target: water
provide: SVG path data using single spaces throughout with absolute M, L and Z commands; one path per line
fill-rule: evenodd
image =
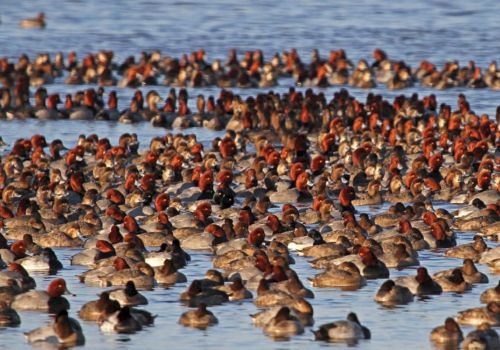
M 303 60 L 308 61 L 311 50 L 316 47 L 324 57 L 332 49 L 344 48 L 349 58 L 355 62 L 362 57 L 371 60 L 372 49 L 382 47 L 392 59 L 403 59 L 413 67 L 425 58 L 441 67 L 445 61 L 456 59 L 463 65 L 473 58 L 482 68 L 498 57 L 500 43 L 497 39 L 500 26 L 497 16 L 500 5 L 496 0 L 486 0 L 479 3 L 466 1 L 337 1 L 331 3 L 319 0 L 274 2 L 262 1 L 235 2 L 225 1 L 170 1 L 138 0 L 131 2 L 106 2 L 97 0 L 44 2 L 2 0 L 0 6 L 0 55 L 15 59 L 23 52 L 33 57 L 39 52 L 76 51 L 80 60 L 86 53 L 106 49 L 114 50 L 117 63 L 130 55 L 137 55 L 143 50 L 161 50 L 162 54 L 177 56 L 202 48 L 206 49 L 208 60 L 225 57 L 229 49 L 236 48 L 240 54 L 246 50 L 261 48 L 268 59 L 274 53 L 296 47 Z M 253 327 L 249 315 L 258 311 L 252 302 L 232 303 L 212 308 L 221 324 L 205 331 L 187 329 L 177 324 L 178 316 L 187 309 L 176 300 L 186 286 L 182 284 L 168 289 L 159 288 L 145 293 L 151 303 L 145 308 L 158 316 L 154 326 L 133 335 L 103 335 L 94 323 L 82 322 L 89 349 L 176 348 L 304 349 L 324 347 L 345 348 L 342 344 L 315 343 L 309 330 L 287 342 L 276 342 L 263 335 L 261 329 Z M 480 292 L 497 283 L 498 278 L 490 274 L 490 284 L 477 286 L 463 296 L 449 293 L 393 309 L 385 309 L 371 300 L 382 281 L 369 281 L 367 286 L 356 292 L 312 288 L 317 298 L 311 301 L 315 311 L 316 325 L 342 318 L 350 311 L 356 311 L 362 322 L 371 329 L 374 339 L 358 343 L 359 349 L 384 349 L 390 346 L 395 348 L 426 349 L 431 347 L 428 338 L 430 330 L 461 309 L 478 306 Z M 151 137 L 164 134 L 165 130 L 153 127 L 146 123 L 137 125 L 120 125 L 106 122 L 40 121 L 0 121 L 0 135 L 8 142 L 42 132 L 48 139 L 61 138 L 69 147 L 74 144 L 79 134 L 96 133 L 115 142 L 123 132 L 136 132 L 143 146 L 147 146 Z M 458 93 L 465 93 L 474 111 L 494 115 L 498 100 L 498 93 L 490 90 L 453 89 L 440 91 L 415 86 L 402 92 L 390 92 L 382 85 L 373 90 L 391 99 L 401 93 L 436 94 L 438 100 L 455 106 Z M 70 314 L 74 317 L 83 303 L 96 298 L 101 289 L 85 287 L 74 277 L 84 269 L 69 266 L 69 258 L 77 250 L 57 249 L 57 254 L 66 268 L 58 274 L 66 278 L 75 297 L 69 297 L 72 306 Z M 46 314 L 23 312 L 21 327 L 0 329 L 0 348 L 30 348 L 21 334 L 51 321 Z M 420 253 L 421 262 L 432 272 L 460 265 L 460 260 L 442 257 L 442 251 Z M 205 270 L 211 266 L 211 256 L 195 253 L 191 264 L 184 271 L 190 280 L 202 277 Z M 48 23 L 46 30 L 22 30 L 17 26 L 20 19 L 33 16 L 38 11 L 45 11 Z M 303 281 L 318 272 L 310 268 L 305 259 L 296 257 L 296 269 Z M 58 81 L 46 87 L 50 92 L 73 93 L 87 86 L 65 86 Z M 191 129 L 205 145 L 221 133 L 198 129 Z M 117 89 L 121 108 L 127 107 L 134 89 Z M 191 97 L 200 93 L 216 95 L 220 91 L 216 88 L 188 89 Z M 53 277 L 36 276 L 38 287 L 44 289 Z M 280 86 L 272 89 L 279 92 L 286 91 L 293 81 L 280 79 Z M 153 88 L 165 97 L 169 87 L 159 86 L 142 89 L 144 93 Z M 391 269 L 391 277 L 416 273 L 413 268 L 398 272 Z M 354 96 L 364 99 L 368 91 L 348 88 Z M 234 90 L 244 97 L 258 93 L 258 89 Z M 459 243 L 469 242 L 473 233 L 459 233 Z M 328 97 L 339 88 L 322 89 Z M 480 265 L 481 272 L 489 272 Z

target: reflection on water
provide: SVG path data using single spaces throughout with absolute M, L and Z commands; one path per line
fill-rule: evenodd
M 261 48 L 267 57 L 277 52 L 295 47 L 307 62 L 312 48 L 319 48 L 322 55 L 327 55 L 330 49 L 344 48 L 353 61 L 363 58 L 371 59 L 371 52 L 376 47 L 384 48 L 391 58 L 403 59 L 414 67 L 423 59 L 428 59 L 440 66 L 447 60 L 457 59 L 462 66 L 472 59 L 483 68 L 500 53 L 498 10 L 500 6 L 497 0 L 487 0 L 480 3 L 465 1 L 346 1 L 325 2 L 320 0 L 271 2 L 261 0 L 249 2 L 213 1 L 176 1 L 136 0 L 132 2 L 94 0 L 45 2 L 2 0 L 0 8 L 0 55 L 15 59 L 24 52 L 32 56 L 39 52 L 76 51 L 80 60 L 86 53 L 106 49 L 114 50 L 116 62 L 130 55 L 138 55 L 140 51 L 158 49 L 175 57 L 205 47 L 209 59 L 224 58 L 231 47 L 243 50 Z M 262 330 L 252 326 L 249 315 L 257 311 L 252 302 L 231 303 L 212 308 L 220 324 L 204 331 L 185 328 L 177 324 L 178 317 L 186 310 L 178 301 L 178 296 L 187 286 L 181 284 L 167 289 L 159 288 L 145 293 L 149 299 L 146 309 L 158 315 L 154 326 L 133 335 L 103 335 L 94 323 L 81 321 L 89 349 L 175 348 L 230 349 L 309 349 L 323 347 L 343 349 L 345 344 L 315 343 L 309 331 L 288 341 L 275 342 L 263 335 Z M 371 281 L 358 291 L 313 288 L 316 297 L 313 301 L 316 325 L 345 317 L 348 312 L 355 311 L 363 324 L 371 329 L 373 339 L 356 344 L 361 349 L 386 349 L 388 345 L 401 349 L 429 348 L 428 336 L 431 329 L 459 310 L 479 305 L 479 294 L 488 287 L 497 283 L 498 278 L 490 275 L 490 284 L 476 286 L 468 293 L 461 295 L 446 293 L 440 296 L 418 300 L 405 306 L 386 308 L 374 302 L 373 298 L 382 280 Z M 48 140 L 59 138 L 68 146 L 74 145 L 79 134 L 96 133 L 115 144 L 123 132 L 136 132 L 143 147 L 148 145 L 150 139 L 168 131 L 146 124 L 124 125 L 105 122 L 43 121 L 0 121 L 0 135 L 8 142 L 37 133 L 44 133 Z M 372 91 L 391 99 L 402 93 L 436 94 L 438 101 L 456 106 L 457 93 L 465 93 L 475 112 L 494 115 L 498 100 L 498 93 L 488 90 L 455 89 L 440 91 L 415 86 L 402 92 L 391 92 L 380 86 Z M 68 260 L 77 250 L 60 248 L 56 253 L 66 268 L 58 273 L 67 279 L 69 289 L 77 295 L 69 298 L 71 305 L 70 315 L 74 317 L 83 303 L 96 298 L 101 289 L 81 286 L 75 276 L 85 270 L 80 267 L 71 267 Z M 50 321 L 47 315 L 23 311 L 21 327 L 0 329 L 0 348 L 10 349 L 31 348 L 23 339 L 23 333 Z M 442 257 L 441 251 L 427 251 L 420 254 L 420 261 L 432 272 L 460 265 L 461 260 Z M 201 277 L 211 265 L 211 255 L 194 252 L 192 262 L 184 271 L 190 280 Z M 47 27 L 44 31 L 19 29 L 18 21 L 39 11 L 47 14 Z M 303 257 L 295 257 L 297 263 L 293 267 L 304 281 L 316 273 Z M 222 133 L 198 129 L 190 129 L 183 132 L 195 133 L 205 145 Z M 72 93 L 86 86 L 68 86 L 57 83 L 46 87 L 49 92 Z M 133 89 L 117 89 L 120 108 L 126 108 L 132 96 Z M 220 89 L 211 87 L 188 91 L 192 100 L 198 93 L 217 95 Z M 36 275 L 38 288 L 45 288 L 53 277 Z M 274 91 L 283 92 L 294 82 L 290 79 L 281 81 Z M 391 270 L 391 277 L 415 274 L 415 268 L 401 271 Z M 170 88 L 159 86 L 143 88 L 144 94 L 153 87 L 164 97 Z M 364 100 L 367 94 L 366 90 L 348 89 L 353 95 Z M 243 97 L 259 93 L 256 89 L 234 90 Z M 470 241 L 473 233 L 459 233 L 459 243 Z M 366 207 L 359 211 L 372 214 L 385 208 Z M 322 89 L 328 98 L 339 88 Z

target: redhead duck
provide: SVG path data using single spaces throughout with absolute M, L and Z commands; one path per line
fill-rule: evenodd
M 109 333 L 123 333 L 127 334 L 134 333 L 138 331 L 142 330 L 142 325 L 131 312 L 131 309 L 127 306 L 125 306 L 120 309 L 116 311 L 109 316 L 101 323 L 100 327 L 101 331 Z
M 500 302 L 500 281 L 499 281 L 496 287 L 493 287 L 486 290 L 482 293 L 481 294 L 480 299 L 481 303 L 498 302 Z
M 148 303 L 147 299 L 142 294 L 138 292 L 133 281 L 128 281 L 126 284 L 124 289 L 118 289 L 109 291 L 109 295 L 110 299 L 115 300 L 119 302 L 121 306 L 128 306 L 147 305 Z
M 215 289 L 220 290 L 224 292 L 229 296 L 229 300 L 231 301 L 248 299 L 252 299 L 253 297 L 252 293 L 245 288 L 242 282 L 241 278 L 238 277 L 233 279 L 233 281 L 230 285 L 220 286 L 215 287 Z
M 316 275 L 314 278 L 310 279 L 312 285 L 316 287 L 336 287 L 348 290 L 355 290 L 360 288 L 366 284 L 366 279 L 361 274 L 357 266 L 351 262 L 343 262 L 338 265 L 332 265 L 324 272 Z
M 211 311 L 207 310 L 207 305 L 203 303 L 200 303 L 196 310 L 191 310 L 184 313 L 180 316 L 179 321 L 180 324 L 187 327 L 191 327 L 201 329 L 205 329 L 210 326 L 218 324 L 218 320 Z
M 4 282 L 1 283 L 4 284 L 0 286 L 0 300 L 2 300 L 6 302 L 10 305 L 10 303 L 14 300 L 15 296 L 22 293 L 23 291 L 16 280 L 12 279 L 9 279 Z
M 19 24 L 21 28 L 29 28 L 44 29 L 46 25 L 45 19 L 45 15 L 43 12 L 39 12 L 36 18 L 30 18 L 21 20 Z
M 42 291 L 36 290 L 17 295 L 11 305 L 15 310 L 29 310 L 53 313 L 57 313 L 62 310 L 66 310 L 70 308 L 69 301 L 61 296 L 66 293 L 70 294 L 67 289 L 65 279 L 59 278 L 52 281 L 49 285 L 46 291 Z
M 453 344 L 457 346 L 463 341 L 463 334 L 460 327 L 454 319 L 449 317 L 445 321 L 444 325 L 439 326 L 433 329 L 430 334 L 430 340 L 435 343 L 440 344 Z
M 28 271 L 45 271 L 50 273 L 54 273 L 59 270 L 63 268 L 62 264 L 57 258 L 54 252 L 51 248 L 42 248 L 41 254 L 32 256 L 17 260 L 17 263 L 19 263 Z
M 2 300 L 1 302 L 0 300 L 0 326 L 4 327 L 8 327 L 17 326 L 21 323 L 20 318 L 17 312 L 13 309 L 8 306 L 7 302 Z
M 465 281 L 462 271 L 458 267 L 450 271 L 440 272 L 434 274 L 434 279 L 441 287 L 444 292 L 449 292 L 462 293 L 471 289 L 471 285 Z
M 393 281 L 398 285 L 406 287 L 410 290 L 412 294 L 417 295 L 432 295 L 441 294 L 443 291 L 442 287 L 435 281 L 430 277 L 425 267 L 419 267 L 417 270 L 417 276 L 398 277 Z
M 303 299 L 297 299 L 292 305 L 288 305 L 291 315 L 297 318 L 301 322 L 303 326 L 310 326 L 314 324 L 313 313 L 313 309 L 310 303 Z M 264 310 L 252 315 L 251 316 L 253 324 L 258 327 L 265 327 L 276 315 L 282 306 L 278 305 Z
M 202 303 L 211 306 L 215 305 L 219 305 L 229 300 L 228 296 L 225 292 L 209 288 L 203 289 L 201 280 L 194 280 L 185 292 L 180 295 L 180 300 L 185 302 L 192 306 L 197 306 Z
M 371 333 L 367 327 L 361 325 L 356 314 L 354 313 L 349 313 L 346 320 L 342 320 L 322 325 L 318 330 L 313 331 L 316 340 L 323 341 L 340 341 L 350 343 L 354 343 L 362 339 L 371 339 Z
M 406 245 L 402 243 L 394 244 L 394 248 L 390 250 L 385 248 L 386 253 L 379 257 L 380 260 L 383 261 L 388 268 L 393 268 L 402 269 L 411 266 L 417 266 L 420 264 L 417 258 L 408 253 Z
M 266 307 L 280 305 L 292 305 L 296 300 L 302 298 L 295 298 L 291 295 L 283 291 L 277 290 L 272 290 L 270 286 L 270 281 L 262 278 L 259 283 L 257 290 L 257 296 L 254 302 L 257 307 Z
M 458 323 L 466 325 L 479 325 L 483 323 L 487 323 L 493 326 L 498 326 L 500 323 L 500 303 L 496 302 L 489 302 L 486 307 L 471 308 L 463 311 L 459 312 L 456 318 Z
M 113 301 L 109 297 L 109 292 L 102 292 L 100 295 L 98 300 L 94 300 L 86 303 L 82 306 L 79 312 L 79 316 L 82 320 L 89 321 L 97 321 L 102 314 L 105 310 Z M 118 306 L 119 309 L 119 303 Z
M 16 285 L 20 287 L 22 291 L 27 291 L 36 287 L 35 281 L 21 265 L 16 263 L 10 263 L 7 271 L 0 271 L 0 285 L 9 285 L 14 281 Z
M 361 272 L 364 277 L 368 279 L 387 278 L 389 277 L 389 271 L 384 263 L 376 257 L 369 247 L 361 247 L 358 253 L 361 258 L 361 262 L 363 266 Z
M 498 334 L 487 322 L 482 324 L 478 325 L 477 329 L 469 333 L 464 340 L 462 344 L 462 349 L 469 350 L 476 349 L 480 349 L 491 350 L 500 348 L 500 339 Z
M 473 243 L 464 244 L 446 250 L 445 255 L 450 257 L 466 259 L 471 259 L 477 262 L 480 258 L 482 253 L 486 251 L 488 248 L 484 240 L 481 236 L 475 235 L 473 238 Z
M 177 271 L 175 264 L 172 260 L 165 259 L 163 266 L 155 268 L 155 279 L 159 285 L 172 285 L 176 283 L 182 283 L 187 282 L 186 276 L 182 273 Z
M 29 343 L 34 344 L 39 344 L 48 343 L 54 345 L 60 346 L 63 348 L 81 345 L 85 344 L 85 338 L 81 327 L 78 321 L 68 316 L 68 312 L 65 310 L 61 310 L 56 314 L 53 325 L 40 327 L 25 334 Z
M 291 315 L 289 306 L 284 306 L 279 309 L 274 317 L 264 326 L 263 330 L 265 334 L 271 337 L 276 338 L 286 338 L 295 335 L 304 333 L 304 327 L 298 319 Z
M 374 298 L 375 301 L 383 305 L 391 306 L 395 305 L 406 304 L 414 300 L 414 296 L 408 288 L 396 284 L 391 280 L 387 280 L 381 285 Z
M 461 269 L 464 278 L 466 282 L 471 284 L 482 283 L 488 283 L 489 281 L 488 277 L 484 274 L 478 271 L 474 263 L 471 259 L 464 259 L 462 268 Z

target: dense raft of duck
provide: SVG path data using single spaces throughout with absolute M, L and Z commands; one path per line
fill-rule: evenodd
M 500 286 L 478 270 L 476 264 L 489 265 L 492 275 L 500 270 L 500 248 L 493 243 L 499 238 L 500 191 L 498 121 L 473 113 L 464 95 L 459 96 L 457 110 L 443 104 L 439 108 L 435 96 L 399 96 L 391 103 L 371 93 L 363 104 L 341 89 L 329 102 L 322 93 L 290 91 L 287 95 L 262 94 L 244 101 L 229 91 L 222 92 L 213 118 L 225 119 L 226 133 L 208 145 L 198 142 L 196 135 L 168 133 L 151 139 L 143 148 L 136 134 L 122 134 L 116 144 L 95 134 L 80 136 L 69 150 L 59 139 L 49 140 L 43 135 L 21 138 L 5 148 L 0 171 L 0 296 L 0 323 L 5 326 L 16 326 L 22 321 L 16 311 L 27 310 L 56 314 L 51 324 L 25 334 L 30 343 L 51 343 L 63 346 L 82 345 L 86 341 L 77 318 L 96 322 L 102 332 L 133 333 L 153 325 L 156 316 L 147 311 L 148 290 L 188 282 L 186 290 L 178 296 L 187 311 L 178 317 L 180 325 L 204 329 L 218 325 L 217 305 L 248 300 L 261 310 L 248 319 L 272 338 L 288 338 L 302 333 L 314 323 L 314 293 L 306 286 L 355 290 L 366 287 L 367 280 L 384 279 L 373 300 L 387 307 L 419 301 L 423 298 L 439 299 L 442 293 L 466 293 L 477 284 L 487 284 L 476 308 L 458 311 L 430 333 L 432 342 L 463 344 L 463 348 L 498 348 L 498 335 L 494 329 L 500 325 Z M 70 263 L 88 268 L 77 277 L 82 284 L 105 288 L 96 300 L 90 300 L 79 310 L 71 310 L 65 279 L 53 278 L 46 291 L 38 289 L 30 273 L 37 270 L 51 274 L 63 268 L 52 248 L 80 247 Z M 371 316 L 352 313 L 314 329 L 315 340 L 353 343 L 370 339 L 372 334 L 360 321 Z M 182 269 L 189 265 L 193 251 L 211 252 L 213 268 L 202 272 L 204 278 L 187 281 Z M 460 259 L 455 268 L 430 274 L 418 253 L 431 249 L 445 257 Z M 318 274 L 300 277 L 293 267 L 296 259 L 307 259 Z M 359 206 L 388 204 L 387 209 L 374 215 L 359 212 Z M 461 205 L 454 213 L 433 207 L 437 200 Z M 469 244 L 456 245 L 462 230 L 477 233 Z M 188 107 L 185 89 L 177 95 L 179 109 Z M 393 278 L 393 270 L 408 269 L 415 271 L 404 277 Z M 475 325 L 477 329 L 464 337 L 459 325 Z M 84 104 L 92 94 L 84 93 Z

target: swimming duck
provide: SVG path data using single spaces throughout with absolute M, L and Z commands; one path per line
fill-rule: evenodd
M 417 270 L 417 276 L 399 277 L 393 280 L 398 285 L 406 287 L 410 290 L 412 294 L 417 295 L 432 295 L 441 294 L 443 291 L 442 287 L 435 281 L 430 277 L 425 267 L 419 267 Z
M 460 245 L 446 250 L 445 255 L 450 257 L 466 259 L 471 259 L 477 262 L 480 258 L 482 253 L 488 249 L 488 248 L 482 237 L 476 234 L 473 238 L 473 242 L 471 243 Z
M 42 248 L 42 252 L 40 254 L 27 257 L 17 260 L 17 263 L 19 263 L 28 271 L 45 271 L 51 273 L 53 273 L 63 268 L 62 264 L 57 258 L 54 252 L 51 248 Z
M 493 326 L 498 326 L 500 323 L 500 304 L 497 302 L 489 302 L 486 307 L 471 308 L 463 311 L 459 312 L 456 318 L 458 323 L 466 325 L 479 325 L 483 323 L 487 323 Z
M 283 305 L 276 314 L 263 329 L 264 333 L 270 337 L 279 338 L 284 338 L 303 333 L 304 332 L 304 328 L 300 321 L 296 318 L 291 315 L 289 307 Z
M 103 332 L 112 332 L 130 334 L 142 330 L 142 326 L 140 322 L 132 315 L 131 310 L 127 305 L 118 310 L 114 312 L 101 323 L 100 328 Z
M 491 350 L 500 348 L 500 339 L 498 334 L 487 322 L 482 324 L 478 325 L 477 329 L 469 333 L 464 340 L 462 344 L 462 348 L 466 350 L 479 349 Z
M 471 289 L 471 285 L 465 281 L 464 277 L 461 270 L 458 267 L 452 270 L 434 274 L 434 281 L 438 283 L 441 287 L 444 292 L 449 292 L 462 293 Z
M 88 302 L 83 305 L 79 311 L 79 316 L 82 320 L 89 321 L 97 321 L 102 314 L 105 310 L 113 301 L 109 297 L 109 292 L 103 292 L 99 295 L 99 299 Z M 117 308 L 119 310 L 119 303 Z
M 387 280 L 381 285 L 374 298 L 375 301 L 381 304 L 390 306 L 395 305 L 406 304 L 414 300 L 414 296 L 408 288 L 400 285 L 395 284 L 395 282 L 391 280 Z
M 45 20 L 45 15 L 43 12 L 39 12 L 36 18 L 30 18 L 21 20 L 19 24 L 21 28 L 34 28 L 41 29 L 45 28 L 46 25 Z
M 198 306 L 201 302 L 208 306 L 219 305 L 229 300 L 228 296 L 225 292 L 210 288 L 202 289 L 202 280 L 194 280 L 185 292 L 180 295 L 180 300 L 187 302 L 191 306 Z
M 316 340 L 325 341 L 341 341 L 349 343 L 356 342 L 362 339 L 371 339 L 371 334 L 369 329 L 361 325 L 356 314 L 354 313 L 349 313 L 346 320 L 342 320 L 322 325 L 318 330 L 313 331 Z
M 454 319 L 449 317 L 445 321 L 444 325 L 439 326 L 433 329 L 430 334 L 430 340 L 436 343 L 441 344 L 455 344 L 456 346 L 463 341 L 463 334 L 460 327 Z
M 207 305 L 203 303 L 200 303 L 196 310 L 191 310 L 186 312 L 181 315 L 179 319 L 179 323 L 186 327 L 190 327 L 202 329 L 206 329 L 208 327 L 213 325 L 218 324 L 218 320 L 211 311 L 207 310 Z
M 215 287 L 215 289 L 220 290 L 224 292 L 229 296 L 229 300 L 232 301 L 237 300 L 252 299 L 253 297 L 252 293 L 245 288 L 243 284 L 242 279 L 237 277 L 233 279 L 232 283 L 230 285 L 220 286 Z
M 40 327 L 25 334 L 29 343 L 36 344 L 47 343 L 63 347 L 68 347 L 82 345 L 85 343 L 85 338 L 81 327 L 78 321 L 68 316 L 68 312 L 65 310 L 61 310 L 56 314 L 53 325 Z
M 480 299 L 481 303 L 498 302 L 500 302 L 500 281 L 499 281 L 496 287 L 493 287 L 486 290 L 482 293 L 481 294 Z
M 7 302 L 2 300 L 1 302 L 0 300 L 0 326 L 4 327 L 8 327 L 17 326 L 21 323 L 20 318 L 17 312 L 13 309 L 8 306 Z
M 342 264 L 330 266 L 325 272 L 318 274 L 312 279 L 310 279 L 312 285 L 316 287 L 337 287 L 349 290 L 354 290 L 366 285 L 366 279 L 361 274 L 356 265 L 351 262 L 342 262 Z
M 185 275 L 177 270 L 175 263 L 171 260 L 165 259 L 163 266 L 155 268 L 155 279 L 159 285 L 171 285 L 177 283 L 183 283 L 188 281 Z
M 70 308 L 68 300 L 61 296 L 64 294 L 71 294 L 67 289 L 65 279 L 59 278 L 52 281 L 49 285 L 46 291 L 42 291 L 36 290 L 17 295 L 11 305 L 15 310 L 29 310 L 53 313 L 57 313 L 62 310 L 66 310 Z
M 126 284 L 124 289 L 118 289 L 111 291 L 109 291 L 109 295 L 110 299 L 115 300 L 119 302 L 121 306 L 128 306 L 147 305 L 148 303 L 147 299 L 142 294 L 138 292 L 133 281 L 128 281 Z

